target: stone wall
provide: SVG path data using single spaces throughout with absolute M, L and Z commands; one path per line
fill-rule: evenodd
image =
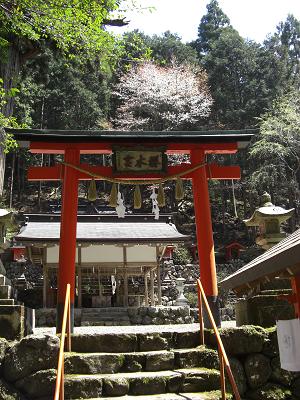
M 247 325 L 242 327 L 221 329 L 220 334 L 232 368 L 240 393 L 244 399 L 263 400 L 293 400 L 300 399 L 300 373 L 296 373 L 285 371 L 280 368 L 280 363 L 276 329 L 275 327 L 266 329 L 256 326 Z M 211 346 L 216 347 L 216 340 L 211 331 L 206 331 L 206 343 Z
M 280 365 L 276 332 L 275 328 L 265 329 L 254 326 L 243 326 L 245 327 L 221 329 L 220 334 L 227 352 L 235 378 L 241 395 L 244 400 L 296 400 L 300 398 L 300 373 L 292 373 L 281 369 Z M 59 340 L 55 335 L 32 335 L 10 345 L 4 339 L 0 339 L 0 398 L 7 399 L 24 399 L 16 389 L 23 390 L 29 376 L 37 384 L 46 386 L 50 383 L 48 378 L 40 381 L 43 372 L 52 371 L 56 368 Z M 176 348 L 176 344 L 180 338 L 181 347 L 188 348 L 193 348 L 199 344 L 199 332 L 185 332 L 183 333 L 160 333 L 161 338 L 156 338 L 156 350 Z M 120 352 L 126 352 L 130 343 L 143 342 L 148 333 L 136 335 L 116 334 L 113 342 L 124 344 Z M 216 348 L 216 341 L 212 331 L 206 330 L 205 337 L 207 346 Z M 80 341 L 82 341 L 82 335 L 74 335 L 73 346 L 76 351 L 80 351 Z M 91 347 L 95 352 L 95 343 L 91 339 L 98 341 L 93 335 L 89 340 Z M 111 346 L 111 337 L 107 337 L 107 345 Z M 36 373 L 39 378 L 34 378 Z M 102 347 L 104 342 L 101 338 Z M 8 393 L 6 397 L 2 394 Z M 89 351 L 86 347 L 84 351 Z
M 174 306 L 166 307 L 160 306 L 162 307 L 131 307 L 127 308 L 127 314 L 130 322 L 129 325 L 163 325 L 191 323 L 194 322 L 194 318 L 191 316 L 189 307 L 184 307 Z M 37 309 L 35 312 L 35 319 L 36 327 L 50 327 L 56 325 L 56 309 Z M 75 326 L 81 326 L 81 321 L 83 309 L 78 309 L 74 308 L 74 320 Z M 98 310 L 101 315 L 101 308 L 97 309 L 91 310 Z

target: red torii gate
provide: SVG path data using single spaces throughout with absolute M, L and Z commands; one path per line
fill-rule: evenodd
M 199 263 L 201 267 L 201 280 L 217 323 L 220 324 L 220 318 L 217 299 L 218 293 L 214 253 L 214 248 L 208 187 L 207 179 L 240 179 L 240 168 L 236 166 L 219 166 L 215 164 L 205 164 L 205 158 L 207 154 L 234 154 L 239 149 L 247 146 L 252 136 L 258 130 L 230 131 L 157 132 L 80 131 L 66 131 L 19 129 L 7 129 L 7 132 L 12 133 L 22 147 L 28 147 L 31 153 L 54 154 L 64 154 L 64 162 L 98 175 L 109 177 L 129 179 L 157 179 L 189 170 L 195 166 L 203 164 L 199 169 L 181 176 L 181 179 L 192 179 Z M 52 167 L 29 167 L 28 177 L 29 181 L 63 181 L 58 281 L 57 318 L 57 332 L 61 332 L 61 325 L 66 287 L 67 283 L 71 283 L 71 302 L 72 328 L 73 330 L 76 242 L 77 213 L 78 203 L 78 180 L 91 180 L 92 176 L 71 167 L 59 164 Z M 191 163 L 172 166 L 168 166 L 165 175 L 152 173 L 141 177 L 134 174 L 114 174 L 111 167 L 89 165 L 80 163 L 80 154 L 111 154 L 113 145 L 118 145 L 135 147 L 142 145 L 151 148 L 164 145 L 168 154 L 189 154 Z

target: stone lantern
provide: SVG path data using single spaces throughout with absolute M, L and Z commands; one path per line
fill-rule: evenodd
M 276 206 L 271 202 L 271 197 L 266 191 L 261 197 L 261 207 L 257 208 L 254 212 L 250 219 L 244 220 L 245 224 L 248 226 L 255 226 L 259 227 L 259 235 L 256 239 L 256 243 L 264 249 L 267 250 L 282 240 L 286 235 L 280 231 L 280 225 L 291 217 L 295 209 L 286 210 L 282 207 Z
M 188 301 L 184 295 L 183 293 L 184 291 L 184 287 L 185 279 L 180 277 L 176 279 L 176 287 L 178 291 L 178 296 L 175 303 L 176 306 L 186 306 L 188 305 Z

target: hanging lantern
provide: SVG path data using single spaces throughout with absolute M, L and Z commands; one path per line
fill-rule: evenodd
M 97 194 L 96 183 L 94 179 L 93 178 L 90 182 L 89 188 L 88 189 L 88 193 L 87 197 L 89 201 L 94 202 L 97 198 Z
M 159 184 L 157 196 L 157 202 L 159 207 L 164 207 L 166 203 L 165 200 L 165 195 L 164 190 L 162 184 Z
M 184 193 L 183 182 L 181 178 L 179 176 L 176 181 L 175 192 L 175 199 L 178 200 L 182 200 L 184 197 Z
M 140 188 L 139 185 L 137 185 L 135 186 L 134 195 L 134 209 L 140 209 L 142 205 L 142 201 Z
M 117 207 L 118 195 L 117 185 L 114 183 L 113 182 L 110 194 L 109 202 L 109 206 L 114 208 Z

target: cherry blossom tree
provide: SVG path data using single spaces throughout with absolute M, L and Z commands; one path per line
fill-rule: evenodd
M 116 85 L 114 94 L 117 98 L 120 104 L 117 110 L 114 122 L 115 128 L 121 130 L 167 130 L 196 129 L 210 113 L 210 108 L 212 104 L 212 100 L 207 83 L 207 75 L 203 70 L 187 65 L 176 65 L 175 63 L 170 67 L 164 67 L 158 66 L 151 62 L 147 62 L 136 67 L 132 67 L 130 71 L 121 77 L 119 83 Z

